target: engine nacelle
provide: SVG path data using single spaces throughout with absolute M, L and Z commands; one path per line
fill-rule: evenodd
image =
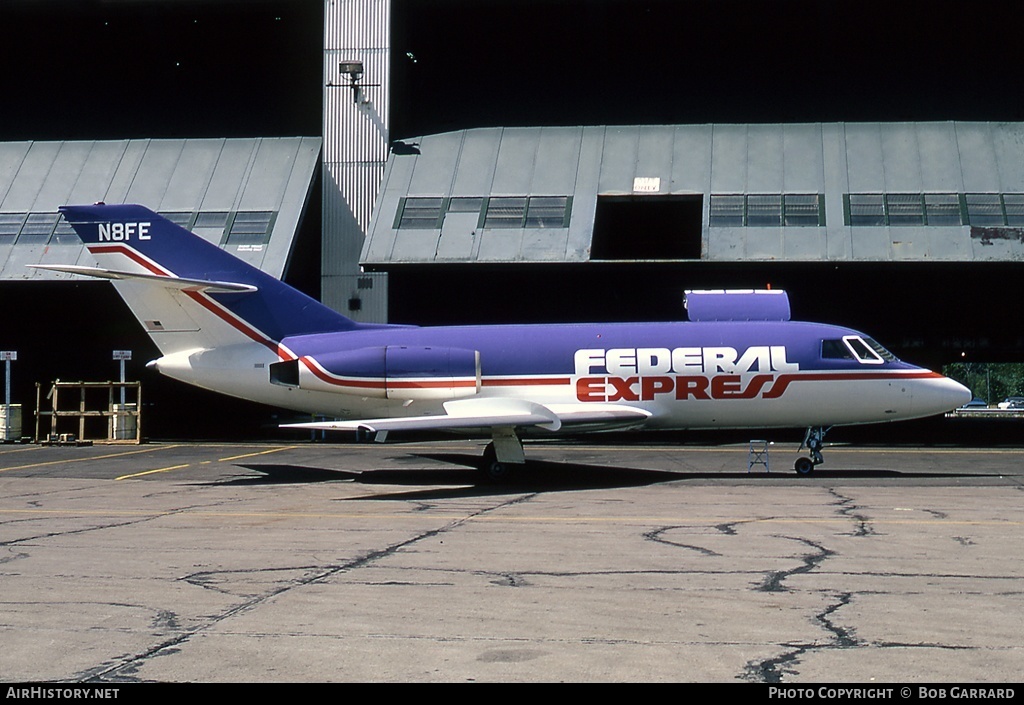
M 379 398 L 406 400 L 447 400 L 472 396 L 479 392 L 481 384 L 480 352 L 466 349 L 422 346 L 384 346 L 305 356 L 299 358 L 270 365 L 270 382 L 304 389 Z

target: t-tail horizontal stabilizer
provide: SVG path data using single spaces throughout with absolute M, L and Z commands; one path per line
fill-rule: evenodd
M 43 265 L 43 269 L 109 279 L 164 355 L 257 341 L 276 357 L 288 359 L 293 356 L 279 345 L 284 338 L 325 332 L 351 331 L 371 326 L 358 324 L 290 286 L 141 205 L 99 205 L 61 206 L 61 213 L 97 261 L 97 266 Z
M 32 268 L 114 280 L 139 280 L 174 289 L 183 289 L 198 290 L 216 293 L 245 293 L 258 291 L 257 287 L 249 284 L 184 278 L 167 275 L 145 274 L 133 272 L 127 272 L 75 265 L 27 265 Z

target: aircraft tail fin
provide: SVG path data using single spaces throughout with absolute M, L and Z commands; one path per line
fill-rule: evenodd
M 100 264 L 100 268 L 63 266 L 47 268 L 113 280 L 116 289 L 164 355 L 185 350 L 256 341 L 281 354 L 279 342 L 287 336 L 358 329 L 362 326 L 141 205 L 98 205 L 61 207 L 60 211 Z

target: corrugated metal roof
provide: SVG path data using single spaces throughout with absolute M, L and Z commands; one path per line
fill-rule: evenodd
M 1018 203 L 1024 193 L 1024 123 L 929 122 L 925 123 L 840 123 L 481 128 L 404 140 L 389 156 L 383 184 L 360 259 L 365 266 L 386 268 L 388 264 L 447 262 L 583 262 L 590 261 L 598 200 L 605 197 L 647 198 L 693 196 L 702 198 L 701 259 L 711 261 L 781 260 L 786 261 L 958 261 L 1024 259 L 1024 212 Z M 539 227 L 526 215 L 512 227 L 515 215 L 490 225 L 486 210 L 493 204 L 513 208 L 516 197 L 529 205 L 534 197 L 564 197 L 571 208 L 564 223 Z M 884 211 L 876 224 L 850 215 L 850 194 L 878 194 Z M 710 202 L 724 196 L 740 197 L 739 220 L 710 222 Z M 1004 208 L 1002 223 L 980 218 L 981 206 L 967 205 L 973 193 L 996 199 L 991 208 Z M 402 221 L 405 207 L 419 208 L 420 218 Z M 470 198 L 481 199 L 480 212 L 464 207 Z M 774 198 L 776 206 L 766 206 L 751 196 Z M 953 212 L 931 203 L 937 193 Z M 981 234 L 981 225 L 994 225 L 998 231 Z M 421 216 L 436 206 L 436 221 Z M 796 208 L 814 208 L 810 217 Z
M 278 278 L 283 275 L 314 178 L 322 141 L 319 137 L 280 138 L 147 140 L 0 143 L 0 280 L 60 279 L 70 276 L 26 267 L 30 264 L 92 263 L 90 255 L 56 216 L 58 206 L 71 203 L 138 203 L 174 217 L 203 235 Z

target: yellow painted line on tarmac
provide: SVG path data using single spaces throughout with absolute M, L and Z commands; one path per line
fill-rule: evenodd
M 252 457 L 274 453 L 295 448 L 297 446 L 284 446 L 243 454 L 221 458 L 217 462 L 229 462 L 245 458 Z M 170 466 L 116 477 L 114 481 L 136 478 L 149 475 L 181 469 L 189 467 L 192 464 L 182 464 L 180 465 Z M 200 465 L 212 464 L 212 460 L 199 461 Z
M 228 462 L 245 458 L 252 457 L 274 453 L 282 451 L 295 449 L 297 446 L 292 445 L 290 446 L 278 447 L 260 451 L 244 454 L 222 458 L 219 459 L 219 462 Z
M 159 473 L 189 467 L 190 464 L 183 464 L 179 465 L 156 469 L 120 476 L 114 478 L 115 481 L 139 477 L 147 475 Z
M 84 462 L 105 459 L 116 458 L 135 454 L 148 453 L 181 447 L 179 443 L 174 445 L 159 446 L 120 452 L 96 456 L 88 456 L 73 458 L 66 457 L 62 459 L 2 468 L 0 468 L 0 472 L 26 469 L 79 462 Z

